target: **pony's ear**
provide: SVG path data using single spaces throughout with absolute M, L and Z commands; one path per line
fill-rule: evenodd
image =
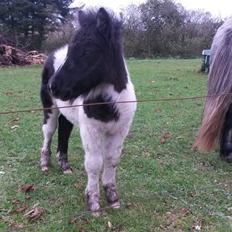
M 97 27 L 100 32 L 104 33 L 108 33 L 110 28 L 110 17 L 106 10 L 104 8 L 100 8 L 97 13 Z
M 85 14 L 81 9 L 79 12 L 78 10 L 78 20 L 81 27 L 83 24 L 84 24 L 86 15 Z

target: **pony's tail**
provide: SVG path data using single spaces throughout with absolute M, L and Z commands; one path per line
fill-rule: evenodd
M 232 62 L 232 39 L 230 36 L 230 41 L 228 44 L 228 36 L 227 39 L 222 37 L 219 45 L 217 36 L 212 46 L 212 57 L 209 76 L 208 83 L 208 87 L 207 98 L 205 104 L 203 115 L 202 124 L 196 139 L 194 146 L 196 148 L 203 152 L 207 152 L 214 148 L 214 147 L 218 142 L 221 136 L 225 120 L 226 114 L 232 101 Z
M 206 101 L 205 106 L 202 122 L 202 124 L 196 139 L 194 146 L 196 148 L 203 152 L 207 152 L 214 148 L 214 147 L 217 143 L 221 135 L 225 119 L 226 114 L 230 105 L 231 101 L 230 97 L 226 95 L 221 95 L 223 96 L 215 97 L 210 97 L 210 99 Z

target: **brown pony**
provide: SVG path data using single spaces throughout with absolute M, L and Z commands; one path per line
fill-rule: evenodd
M 195 142 L 195 146 L 201 151 L 207 152 L 214 148 L 215 145 L 220 142 L 220 155 L 222 159 L 228 162 L 232 162 L 232 96 L 232 18 L 230 18 L 219 28 L 214 38 L 211 49 L 211 53 L 210 70 L 208 79 L 207 98 L 205 104 L 201 128 L 200 129 Z

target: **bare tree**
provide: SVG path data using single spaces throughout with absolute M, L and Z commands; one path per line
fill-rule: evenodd
M 123 12 L 125 24 L 125 41 L 126 55 L 136 57 L 172 56 L 189 57 L 201 55 L 201 50 L 205 48 L 209 48 L 213 37 L 218 27 L 222 24 L 222 20 L 213 17 L 210 13 L 202 11 L 187 11 L 181 4 L 177 4 L 171 0 L 148 0 L 139 6 L 131 5 Z

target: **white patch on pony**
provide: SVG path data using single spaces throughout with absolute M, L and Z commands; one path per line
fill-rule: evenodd
M 128 133 L 136 108 L 136 103 L 115 103 L 117 109 L 120 115 L 118 121 L 103 122 L 87 116 L 82 106 L 70 108 L 61 108 L 60 110 L 63 115 L 76 126 L 80 126 L 80 131 L 83 147 L 85 151 L 85 166 L 88 176 L 88 182 L 86 192 L 92 195 L 99 195 L 99 177 L 104 166 L 103 174 L 102 178 L 104 185 L 111 184 L 116 184 L 116 167 L 120 160 L 124 140 Z M 133 85 L 129 78 L 126 88 L 120 93 L 114 90 L 113 85 L 103 84 L 90 91 L 87 97 L 93 97 L 99 94 L 105 94 L 111 97 L 113 101 L 135 101 L 136 98 Z M 79 97 L 72 102 L 55 99 L 56 103 L 58 107 L 82 105 L 84 100 L 82 97 Z
M 50 149 L 50 145 L 51 139 L 53 135 L 54 134 L 57 127 L 58 111 L 56 110 L 52 110 L 52 113 L 49 113 L 49 118 L 47 120 L 46 124 L 43 124 L 42 129 L 44 137 L 44 141 L 42 150 L 46 150 L 45 151 Z M 52 107 L 54 107 L 53 105 Z
M 60 69 L 65 62 L 66 61 L 68 49 L 68 45 L 67 45 L 63 46 L 63 47 L 59 49 L 54 52 L 54 69 L 56 73 L 58 69 Z
M 47 118 L 46 124 L 43 124 L 42 128 L 44 139 L 42 148 L 41 152 L 41 156 L 40 160 L 42 171 L 48 171 L 48 167 L 50 163 L 51 147 L 51 141 L 57 127 L 57 123 L 58 115 L 59 114 L 58 110 L 52 110 L 52 113 L 49 113 L 49 118 Z

